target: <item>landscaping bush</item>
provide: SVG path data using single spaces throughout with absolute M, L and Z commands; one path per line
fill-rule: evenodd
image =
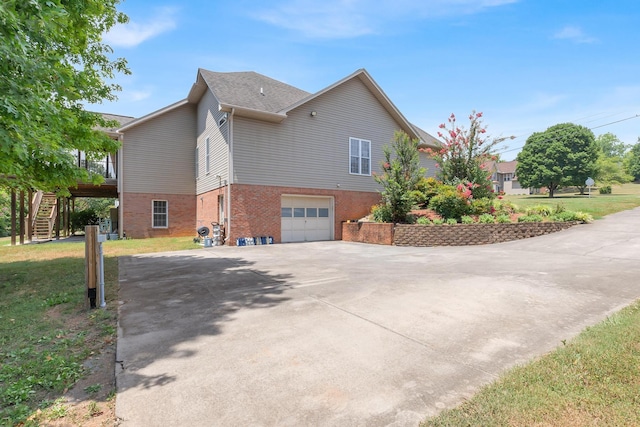
M 434 225 L 440 225 L 444 224 L 445 220 L 441 218 L 434 218 L 432 221 Z
M 423 225 L 427 225 L 431 224 L 431 222 L 428 217 L 419 217 L 416 221 L 417 224 Z
M 581 212 L 565 211 L 554 215 L 551 219 L 558 222 L 564 222 L 577 221 L 585 223 L 591 222 L 594 219 L 588 214 Z
M 415 190 L 411 193 L 414 200 L 417 205 L 422 208 L 426 208 L 429 204 L 431 198 L 438 194 L 443 184 L 439 181 L 432 177 L 429 178 L 423 177 L 416 185 Z
M 475 222 L 472 216 L 465 215 L 461 217 L 461 223 L 464 224 L 472 224 Z
M 452 218 L 449 218 L 446 220 L 446 224 L 449 225 L 454 225 L 458 223 L 456 219 Z
M 494 214 L 492 213 L 496 211 L 493 205 L 493 200 L 488 198 L 483 198 L 479 199 L 473 199 L 471 203 L 471 213 L 475 215 L 490 214 Z
M 543 222 L 544 219 L 542 215 L 536 214 L 531 214 L 533 215 L 528 215 L 522 216 L 518 218 L 518 222 L 528 223 L 539 222 Z
M 499 223 L 510 223 L 512 222 L 510 216 L 508 215 L 500 215 L 496 216 L 496 222 Z
M 554 213 L 554 209 L 551 207 L 547 205 L 538 205 L 527 208 L 524 213 L 528 216 L 534 216 L 538 215 L 539 216 L 546 217 L 550 216 Z
M 599 194 L 612 194 L 612 190 L 611 185 L 607 185 L 599 188 Z
M 70 222 L 71 232 L 74 233 L 78 231 L 84 231 L 84 227 L 87 225 L 99 225 L 99 220 L 98 216 L 95 211 L 96 210 L 90 209 L 85 210 L 72 212 L 70 214 Z
M 493 205 L 496 215 L 510 215 L 515 213 L 518 211 L 518 207 L 513 203 L 509 201 L 502 199 L 497 199 L 493 201 Z
M 471 210 L 470 204 L 465 196 L 456 190 L 454 186 L 442 185 L 438 194 L 431 198 L 429 205 L 429 207 L 441 216 L 445 218 L 451 218 L 458 219 L 465 215 L 469 214 Z
M 479 216 L 478 221 L 480 223 L 487 224 L 491 224 L 495 223 L 495 219 L 493 215 L 489 214 L 483 214 Z

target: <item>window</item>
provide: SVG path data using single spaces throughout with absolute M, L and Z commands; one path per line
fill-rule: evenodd
M 318 216 L 322 218 L 326 218 L 329 217 L 329 209 L 327 208 L 319 208 L 318 212 Z
M 205 172 L 208 174 L 210 171 L 210 140 L 207 136 L 206 140 L 205 155 Z
M 199 148 L 196 148 L 195 151 L 195 178 L 198 179 L 199 177 Z
M 355 138 L 350 138 L 350 174 L 371 175 L 371 141 Z
M 281 210 L 281 217 L 290 218 L 293 216 L 292 213 L 292 208 L 288 207 L 282 207 Z
M 152 200 L 152 228 L 168 228 L 168 202 L 165 200 Z

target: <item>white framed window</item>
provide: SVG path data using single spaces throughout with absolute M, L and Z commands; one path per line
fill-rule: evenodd
M 198 179 L 199 177 L 199 149 L 200 148 L 196 147 L 195 152 L 195 178 Z
M 205 172 L 208 174 L 210 171 L 210 140 L 207 136 L 205 146 Z
M 350 170 L 350 174 L 364 175 L 371 176 L 371 141 L 357 138 L 350 137 L 349 142 Z
M 152 200 L 152 228 L 168 228 L 168 201 L 164 200 Z

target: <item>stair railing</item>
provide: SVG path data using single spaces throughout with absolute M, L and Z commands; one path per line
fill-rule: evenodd
M 38 210 L 39 212 L 41 202 L 43 197 L 43 191 L 37 191 L 35 194 L 34 192 L 31 208 L 29 212 L 32 226 L 32 230 L 35 226 Z

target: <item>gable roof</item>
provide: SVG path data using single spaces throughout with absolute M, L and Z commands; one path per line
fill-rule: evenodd
M 229 73 L 215 72 L 199 69 L 200 74 L 220 103 L 224 105 L 276 113 L 310 95 L 305 91 L 255 72 L 233 72 Z
M 487 162 L 487 170 L 494 170 L 498 173 L 503 174 L 509 173 L 514 175 L 516 170 L 517 164 L 517 160 L 506 162 L 495 162 L 493 161 Z
M 442 142 L 433 136 L 416 125 L 412 124 L 413 128 L 417 131 L 420 141 L 419 148 L 424 148 L 428 147 L 435 148 L 442 148 Z
M 275 123 L 279 123 L 286 119 L 289 112 L 355 78 L 359 79 L 401 127 L 410 137 L 420 139 L 420 147 L 441 147 L 441 142 L 423 130 L 409 123 L 365 69 L 360 69 L 340 80 L 313 94 L 255 72 L 215 72 L 199 68 L 196 79 L 186 99 L 134 120 L 118 129 L 125 130 L 188 103 L 197 104 L 208 89 L 210 90 L 218 102 L 220 111 L 231 112 L 236 115 Z
M 115 128 L 108 128 L 100 126 L 96 126 L 96 130 L 102 131 L 106 133 L 113 138 L 119 136 L 118 129 L 135 119 L 134 117 L 119 115 L 104 113 L 99 113 L 102 117 L 102 118 L 109 121 L 113 121 L 118 122 L 119 126 Z

